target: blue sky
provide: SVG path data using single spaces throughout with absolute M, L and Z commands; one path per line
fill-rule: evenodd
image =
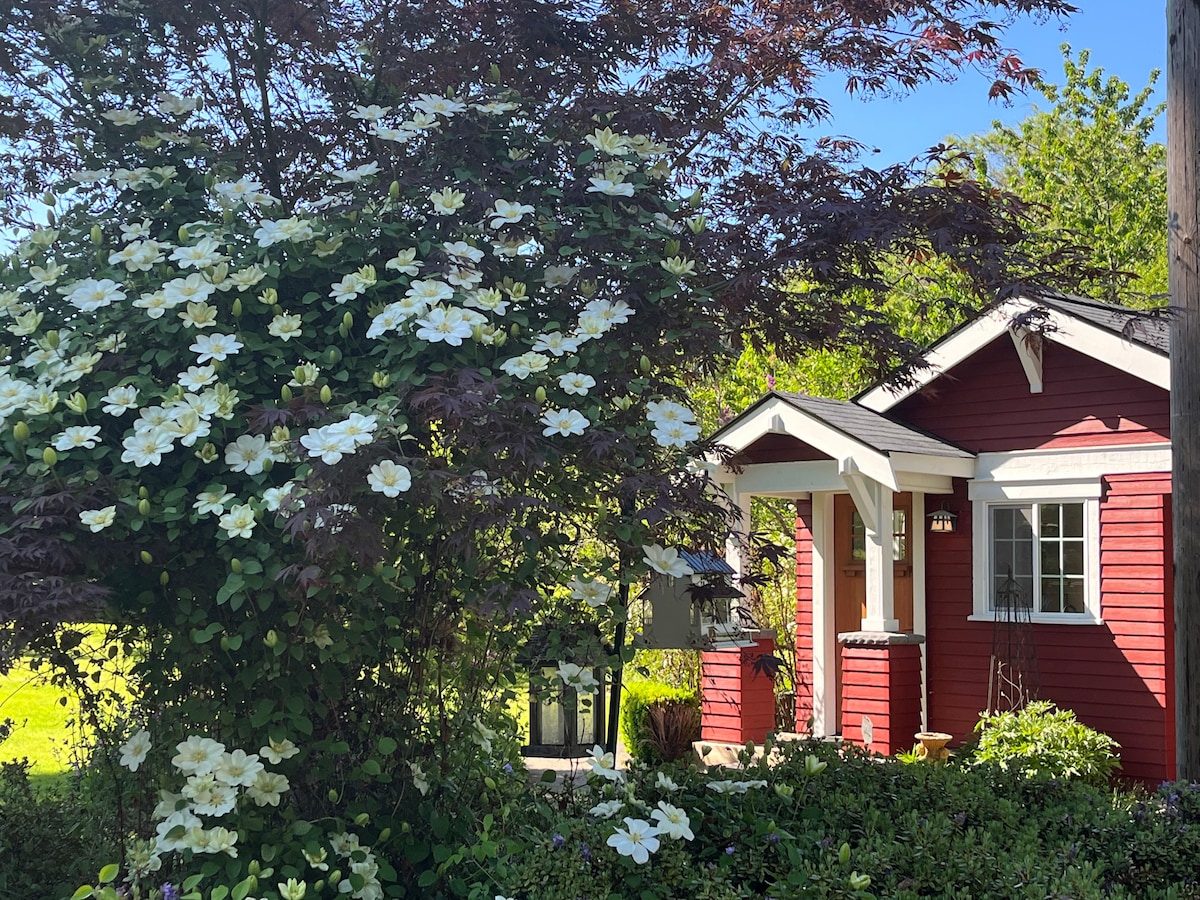
M 815 133 L 849 135 L 880 151 L 867 157 L 874 168 L 910 159 L 952 134 L 965 135 L 989 129 L 994 119 L 1014 124 L 1028 114 L 1038 100 L 1045 102 L 1040 94 L 1016 95 L 1010 107 L 986 97 L 990 79 L 968 72 L 952 84 L 932 84 L 902 98 L 881 98 L 870 101 L 834 95 L 842 82 L 829 81 L 835 118 Z M 1146 85 L 1150 72 L 1156 68 L 1164 70 L 1157 85 L 1157 100 L 1163 99 L 1166 58 L 1166 0 L 1072 0 L 1080 10 L 1060 27 L 1054 20 L 1042 26 L 1025 20 L 1004 33 L 1003 44 L 1016 50 L 1025 65 L 1040 68 L 1051 82 L 1062 82 L 1060 44 L 1070 43 L 1074 51 L 1091 50 L 1090 67 L 1099 67 L 1129 83 L 1135 91 Z M 1165 117 L 1161 117 L 1158 138 L 1165 141 Z

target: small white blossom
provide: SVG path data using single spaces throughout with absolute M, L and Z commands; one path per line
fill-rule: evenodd
M 397 497 L 400 493 L 408 490 L 411 485 L 411 474 L 407 468 L 390 460 L 385 460 L 371 467 L 367 480 L 372 490 L 391 498 Z
M 255 514 L 252 507 L 248 504 L 241 504 L 233 506 L 228 512 L 221 515 L 219 519 L 219 525 L 227 534 L 230 538 L 237 537 L 247 539 L 251 537 L 256 524 Z
M 576 410 L 568 409 L 552 409 L 544 413 L 539 420 L 544 426 L 543 435 L 547 437 L 557 435 L 562 436 L 581 435 L 590 424 L 589 420 Z
M 115 521 L 116 505 L 111 505 L 100 509 L 80 511 L 79 516 L 81 523 L 89 527 L 90 532 L 97 533 L 112 525 Z
M 643 545 L 644 562 L 657 572 L 673 577 L 682 577 L 693 574 L 693 570 L 680 555 L 677 548 L 665 548 L 657 544 L 652 545 Z
M 632 857 L 635 863 L 642 864 L 647 862 L 650 854 L 658 850 L 660 845 L 658 838 L 659 830 L 644 820 L 624 817 L 625 829 L 618 829 L 605 841 L 621 855 Z

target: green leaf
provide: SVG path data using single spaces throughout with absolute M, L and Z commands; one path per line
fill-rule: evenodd
M 397 742 L 389 736 L 382 736 L 378 742 L 378 748 L 379 752 L 385 755 L 389 755 L 393 753 L 397 750 L 398 746 Z
M 118 864 L 108 864 L 101 869 L 98 875 L 98 880 L 102 883 L 108 883 L 112 881 L 118 876 L 120 869 Z
M 368 776 L 377 776 L 381 774 L 382 770 L 379 762 L 374 759 L 367 759 L 362 765 L 362 769 Z
M 73 894 L 70 900 L 82 900 L 85 898 L 92 897 L 94 892 L 93 886 L 89 885 L 81 885 Z

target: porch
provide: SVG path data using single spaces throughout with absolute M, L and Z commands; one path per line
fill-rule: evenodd
M 937 497 L 953 493 L 953 479 L 974 476 L 974 455 L 852 403 L 772 392 L 716 434 L 714 439 L 734 452 L 725 465 L 714 464 L 714 476 L 748 527 L 752 497 L 783 497 L 795 503 L 797 578 L 796 623 L 797 731 L 819 737 L 839 736 L 888 754 L 911 746 L 913 733 L 925 729 L 925 593 L 927 514 L 940 508 Z M 728 560 L 739 575 L 747 569 L 746 547 L 733 539 L 727 549 Z

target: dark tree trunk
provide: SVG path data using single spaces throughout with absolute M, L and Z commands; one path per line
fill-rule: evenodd
M 1200 0 L 1167 0 L 1168 45 L 1167 89 L 1168 127 L 1169 284 L 1171 305 L 1175 313 L 1172 323 L 1171 412 L 1173 517 L 1177 778 L 1192 781 L 1200 780 L 1200 394 L 1200 220 L 1200 194 L 1197 190 L 1200 146 Z

